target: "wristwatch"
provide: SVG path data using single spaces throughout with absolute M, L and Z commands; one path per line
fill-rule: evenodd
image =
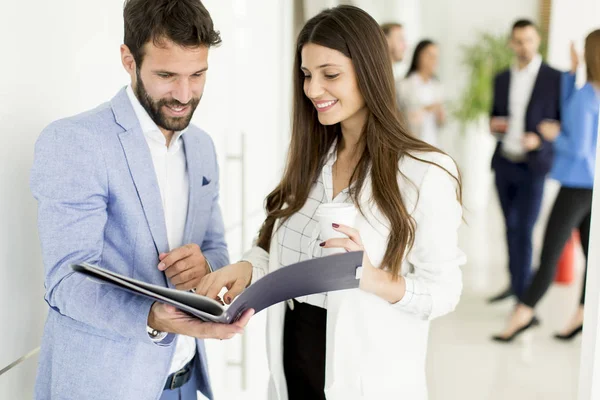
M 147 326 L 147 332 L 149 336 L 152 340 L 157 342 L 162 340 L 167 336 L 167 332 L 162 332 Z

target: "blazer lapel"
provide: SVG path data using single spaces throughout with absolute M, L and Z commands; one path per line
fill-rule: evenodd
M 500 87 L 504 88 L 503 89 L 500 96 L 501 97 L 500 106 L 500 113 L 503 115 L 508 116 L 510 111 L 509 109 L 510 95 L 510 88 L 512 76 L 512 71 L 509 71 L 506 77 L 506 83 Z
M 528 120 L 532 102 L 537 100 L 541 93 L 543 82 L 544 77 L 543 77 L 545 66 L 546 65 L 542 63 L 538 72 L 531 95 L 527 108 L 526 113 L 526 117 Z
M 118 135 L 124 151 L 131 174 L 135 186 L 158 253 L 169 252 L 169 248 L 161 196 L 149 148 L 142 131 L 124 88 L 111 102 L 116 121 L 126 130 Z
M 184 231 L 184 243 L 192 243 L 193 231 L 197 211 L 198 202 L 200 198 L 199 194 L 203 186 L 204 175 L 203 160 L 201 156 L 202 153 L 198 141 L 191 135 L 185 132 L 182 136 L 185 152 L 187 167 L 189 182 L 189 196 L 187 216 Z

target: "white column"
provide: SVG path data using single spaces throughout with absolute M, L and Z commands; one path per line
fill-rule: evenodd
M 585 322 L 581 353 L 579 392 L 578 400 L 590 400 L 600 398 L 600 278 L 600 272 L 598 268 L 600 264 L 600 193 L 598 189 L 600 184 L 600 162 L 596 162 L 595 189 L 593 200 L 592 217 L 590 234 L 586 291 Z M 597 149 L 597 159 L 600 159 L 600 145 Z

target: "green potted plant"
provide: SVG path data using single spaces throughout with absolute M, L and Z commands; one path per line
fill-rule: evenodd
M 508 37 L 504 35 L 498 35 L 482 32 L 477 35 L 475 43 L 462 47 L 462 63 L 467 70 L 468 80 L 464 90 L 453 113 L 455 117 L 460 123 L 464 132 L 466 126 L 472 123 L 478 123 L 482 117 L 488 116 L 492 106 L 493 86 L 494 77 L 499 72 L 509 67 L 513 58 L 512 53 L 508 47 Z
M 490 187 L 492 183 L 492 175 L 490 171 L 490 161 L 497 142 L 489 132 L 488 119 L 492 106 L 493 94 L 493 85 L 496 74 L 510 66 L 513 56 L 508 44 L 508 37 L 504 35 L 498 35 L 482 32 L 477 34 L 476 39 L 473 44 L 462 47 L 462 63 L 467 73 L 468 78 L 464 89 L 453 110 L 453 115 L 458 122 L 460 131 L 463 136 L 460 147 L 461 154 L 459 160 L 464 179 L 465 202 L 470 209 L 485 209 L 489 202 Z

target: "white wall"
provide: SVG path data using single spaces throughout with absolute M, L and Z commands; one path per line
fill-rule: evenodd
M 571 41 L 574 41 L 578 50 L 582 53 L 584 44 L 585 37 L 592 31 L 596 29 L 600 29 L 600 0 L 553 0 L 549 38 L 548 58 L 551 63 L 562 70 L 567 70 L 571 68 L 570 59 L 569 46 Z M 582 64 L 581 73 L 581 78 L 584 78 L 585 70 Z
M 600 162 L 596 161 L 596 165 L 593 201 L 589 248 L 586 292 L 585 323 L 583 334 L 580 369 L 579 392 L 578 400 L 590 400 L 600 398 L 600 273 L 598 267 L 600 263 L 600 190 Z M 597 160 L 600 160 L 600 141 L 597 148 Z M 598 134 L 600 135 L 600 125 Z
M 0 84 L 0 121 L 4 135 L 4 145 L 0 147 L 0 274 L 0 369 L 39 346 L 42 328 L 46 312 L 46 305 L 43 301 L 43 272 L 36 226 L 36 204 L 29 191 L 28 182 L 33 153 L 33 144 L 42 128 L 53 120 L 77 113 L 109 99 L 125 81 L 125 75 L 120 71 L 118 47 L 121 41 L 122 29 L 117 19 L 121 11 L 121 3 L 117 1 L 93 2 L 64 1 L 48 2 L 43 1 L 25 2 L 3 2 L 3 9 L 0 15 L 0 34 L 3 38 L 3 57 L 0 66 L 0 75 L 4 77 Z M 0 378 L 0 399 L 32 398 L 32 386 L 37 357 L 27 361 Z
M 43 272 L 36 226 L 36 204 L 29 191 L 28 182 L 34 143 L 41 130 L 53 120 L 79 113 L 111 99 L 129 80 L 120 64 L 119 49 L 123 37 L 122 0 L 107 0 L 100 2 L 69 0 L 48 1 L 4 2 L 0 16 L 0 37 L 4 38 L 2 62 L 0 68 L 0 121 L 5 140 L 0 149 L 0 322 L 0 370 L 38 346 L 46 313 L 46 305 L 43 301 Z M 222 34 L 223 45 L 211 51 L 206 91 L 193 122 L 207 130 L 215 139 L 220 157 L 222 186 L 221 191 L 226 225 L 230 227 L 231 258 L 239 257 L 240 241 L 240 209 L 243 201 L 248 213 L 261 208 L 264 198 L 278 174 L 284 155 L 280 148 L 286 147 L 289 127 L 289 73 L 291 69 L 291 52 L 288 28 L 291 17 L 285 2 L 266 0 L 257 8 L 242 0 L 206 0 L 206 4 Z M 31 399 L 37 357 L 33 357 L 0 377 L 0 399 Z M 240 192 L 240 164 L 225 161 L 226 154 L 239 154 L 239 134 L 243 130 L 248 136 L 246 169 L 248 192 L 244 199 Z M 232 361 L 239 357 L 238 344 L 232 343 L 230 347 L 212 348 L 217 355 L 226 354 Z M 251 237 L 262 220 L 258 214 L 247 226 L 247 237 Z M 223 366 L 218 358 L 211 366 L 218 383 Z M 261 320 L 257 318 L 252 329 L 262 342 Z
M 421 0 L 421 34 L 423 38 L 429 38 L 439 43 L 441 60 L 440 78 L 445 85 L 449 98 L 454 99 L 458 97 L 466 79 L 465 72 L 461 62 L 461 46 L 472 44 L 476 34 L 480 31 L 495 33 L 508 33 L 514 21 L 520 18 L 527 18 L 537 22 L 539 11 L 539 0 L 506 0 L 502 1 L 480 0 L 442 1 L 436 0 Z

